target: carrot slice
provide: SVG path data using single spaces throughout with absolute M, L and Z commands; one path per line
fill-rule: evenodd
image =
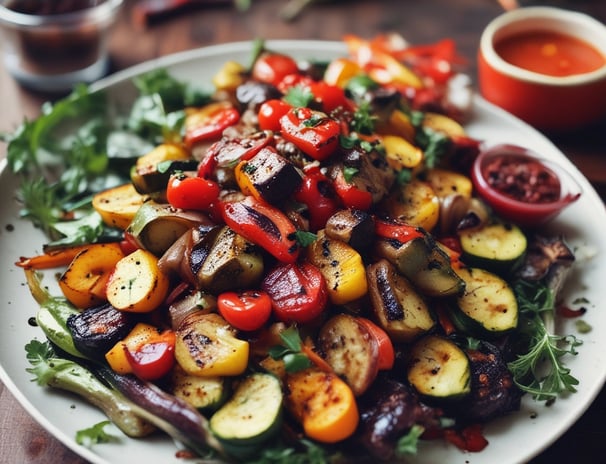
M 88 248 L 92 245 L 81 245 L 53 250 L 43 254 L 31 257 L 22 257 L 14 264 L 25 269 L 32 269 L 39 270 L 56 268 L 69 265 L 75 257 L 78 254 L 83 250 Z

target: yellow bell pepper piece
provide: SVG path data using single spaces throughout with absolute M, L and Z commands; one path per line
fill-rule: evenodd
M 346 86 L 348 81 L 353 77 L 361 73 L 362 69 L 358 64 L 351 60 L 346 58 L 339 58 L 330 62 L 325 71 L 323 78 L 325 82 L 331 85 L 335 85 L 342 88 Z
M 417 167 L 422 161 L 424 157 L 423 152 L 420 148 L 414 145 L 404 138 L 396 135 L 387 135 L 382 137 L 384 146 L 386 153 L 386 159 L 389 165 L 396 170 L 400 170 L 406 168 L 411 169 Z
M 217 90 L 221 90 L 230 91 L 235 90 L 238 86 L 244 82 L 244 77 L 246 70 L 243 65 L 235 61 L 227 61 L 217 73 L 213 76 L 212 81 L 213 84 Z

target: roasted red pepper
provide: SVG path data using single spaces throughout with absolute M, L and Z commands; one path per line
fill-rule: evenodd
M 368 210 L 372 204 L 372 194 L 365 190 L 358 188 L 354 182 L 348 182 L 346 179 L 341 169 L 335 175 L 333 179 L 333 186 L 338 196 L 345 207 L 352 208 L 364 211 Z
M 298 257 L 300 250 L 296 237 L 297 229 L 287 216 L 279 209 L 261 201 L 251 196 L 247 196 L 244 200 L 236 202 L 224 202 L 219 204 L 223 220 L 230 228 L 251 242 L 257 244 L 280 261 L 288 263 L 294 263 Z
M 208 105 L 192 115 L 188 116 L 189 122 L 186 119 L 186 130 L 184 140 L 186 146 L 191 147 L 197 143 L 203 141 L 211 140 L 219 138 L 225 129 L 239 121 L 241 115 L 236 108 L 217 103 Z
M 306 205 L 309 213 L 310 230 L 316 231 L 324 227 L 328 218 L 334 214 L 339 208 L 339 202 L 333 189 L 331 181 L 320 171 L 320 167 L 316 165 L 309 165 L 312 166 L 306 169 L 302 184 L 294 196 L 295 200 Z
M 286 264 L 282 263 L 277 266 L 266 275 L 262 283 L 262 289 L 268 293 L 272 301 L 272 305 L 275 316 L 280 320 L 287 322 L 296 322 L 303 323 L 311 321 L 321 314 L 327 304 L 328 298 L 326 283 L 319 269 L 308 263 L 294 263 Z
M 444 433 L 445 438 L 460 449 L 465 451 L 476 452 L 482 451 L 488 444 L 488 442 L 484 436 L 481 425 L 476 424 L 465 427 L 461 430 L 449 429 L 445 430 Z
M 320 161 L 324 160 L 334 153 L 339 144 L 339 136 L 341 133 L 340 124 L 335 120 L 329 117 L 324 113 L 306 108 L 293 108 L 280 119 L 281 132 L 283 137 L 294 144 L 307 155 L 315 159 Z
M 424 237 L 424 233 L 417 227 L 396 221 L 388 221 L 377 218 L 375 220 L 375 234 L 383 238 L 392 239 L 396 240 L 402 243 L 405 243 L 416 238 Z

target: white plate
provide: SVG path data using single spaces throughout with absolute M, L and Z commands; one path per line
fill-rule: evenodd
M 486 429 L 489 445 L 482 453 L 464 453 L 439 441 L 424 443 L 417 457 L 409 460 L 411 464 L 447 462 L 451 464 L 481 464 L 526 462 L 562 435 L 582 414 L 600 391 L 606 376 L 606 315 L 596 306 L 606 300 L 606 262 L 603 258 L 604 248 L 603 232 L 606 228 L 606 214 L 603 203 L 589 183 L 559 150 L 543 136 L 514 117 L 476 97 L 473 104 L 474 116 L 468 127 L 469 134 L 484 141 L 488 145 L 506 142 L 526 146 L 565 166 L 582 185 L 584 192 L 581 199 L 561 215 L 550 227 L 551 232 L 565 235 L 572 245 L 581 250 L 574 274 L 568 285 L 566 298 L 570 302 L 578 296 L 589 300 L 585 321 L 593 327 L 592 331 L 579 337 L 585 342 L 579 349 L 579 355 L 566 360 L 572 372 L 580 381 L 577 393 L 557 401 L 550 408 L 525 398 L 519 412 L 490 424 Z M 13 200 L 17 184 L 2 161 L 0 165 L 0 219 L 0 307 L 0 378 L 30 414 L 63 443 L 93 463 L 115 464 L 137 462 L 183 464 L 175 455 L 176 449 L 172 440 L 163 436 L 139 440 L 122 437 L 118 443 L 95 445 L 91 451 L 74 443 L 75 432 L 105 419 L 101 413 L 72 396 L 54 390 L 39 388 L 24 369 L 28 367 L 23 346 L 33 338 L 41 338 L 41 332 L 28 324 L 28 319 L 35 315 L 37 308 L 24 283 L 23 272 L 12 264 L 22 255 L 32 255 L 40 252 L 44 239 L 40 232 L 18 218 L 18 206 Z M 126 108 L 134 95 L 130 77 L 157 67 L 167 67 L 177 78 L 208 86 L 212 75 L 229 58 L 247 65 L 250 59 L 251 43 L 232 43 L 181 53 L 143 64 L 105 79 L 93 87 L 107 89 L 118 106 Z M 287 52 L 301 58 L 329 59 L 344 53 L 344 45 L 334 42 L 304 41 L 278 41 L 267 43 L 271 48 Z M 576 333 L 573 321 L 566 321 L 557 329 L 562 333 Z M 583 259 L 583 250 L 592 249 L 598 254 L 592 259 Z

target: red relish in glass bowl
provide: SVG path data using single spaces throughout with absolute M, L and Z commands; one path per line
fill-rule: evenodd
M 566 207 L 578 199 L 581 194 L 581 187 L 566 170 L 554 162 L 540 158 L 538 155 L 525 148 L 514 145 L 503 144 L 492 147 L 480 153 L 473 165 L 471 175 L 477 194 L 487 202 L 500 217 L 523 226 L 532 227 L 541 225 L 553 219 Z

